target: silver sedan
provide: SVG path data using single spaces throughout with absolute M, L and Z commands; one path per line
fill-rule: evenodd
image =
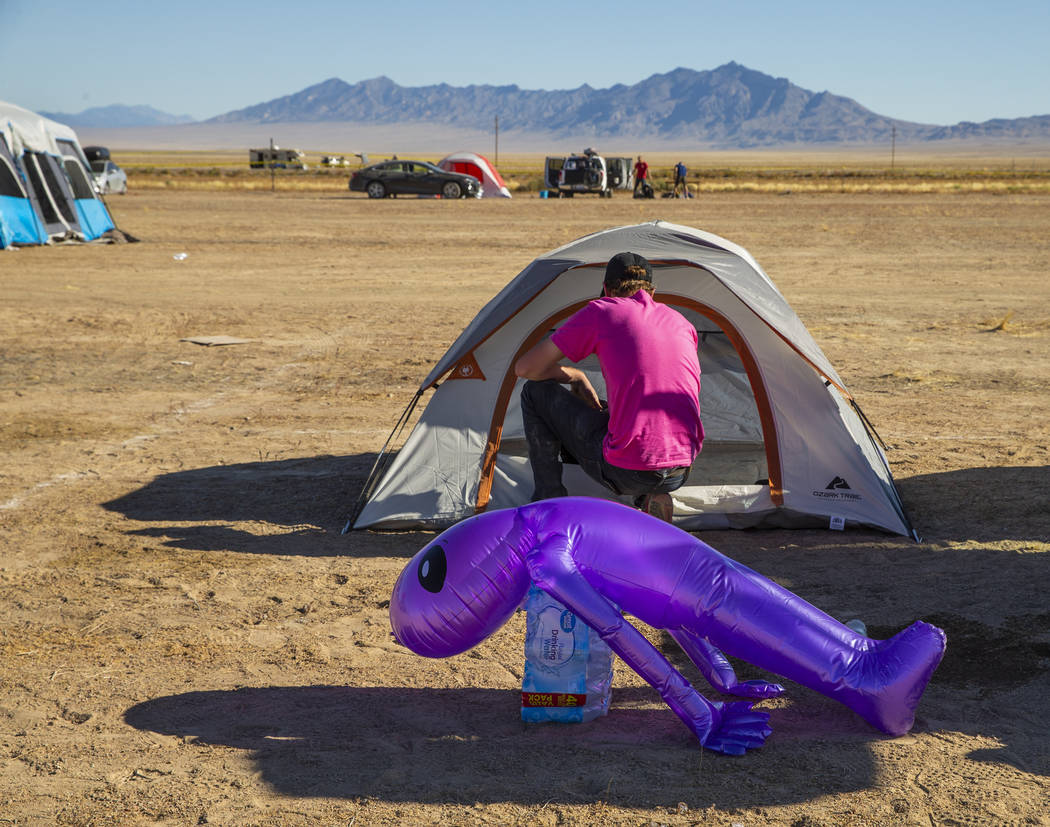
M 96 160 L 91 162 L 91 167 L 96 188 L 98 192 L 104 195 L 112 193 L 127 194 L 127 175 L 117 164 L 109 160 Z

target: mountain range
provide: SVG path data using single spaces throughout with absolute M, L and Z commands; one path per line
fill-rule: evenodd
M 382 76 L 352 85 L 335 77 L 290 95 L 211 118 L 210 123 L 352 122 L 390 124 L 406 121 L 457 125 L 489 130 L 498 116 L 500 129 L 547 133 L 557 136 L 631 137 L 694 142 L 716 148 L 745 148 L 791 144 L 875 144 L 897 140 L 910 143 L 951 139 L 1012 140 L 1050 140 L 1050 116 L 940 126 L 915 123 L 879 115 L 851 99 L 825 91 L 816 93 L 733 62 L 705 72 L 684 68 L 653 75 L 636 84 L 595 89 L 587 85 L 563 91 L 524 90 L 514 85 L 453 87 L 447 84 L 405 88 Z
M 127 127 L 160 126 L 194 123 L 195 119 L 188 115 L 172 115 L 147 105 L 130 105 L 115 104 L 107 106 L 90 108 L 76 114 L 41 112 L 42 115 L 75 128 L 88 127 Z
M 712 70 L 699 71 L 685 68 L 651 76 L 635 84 L 596 89 L 586 85 L 570 90 L 526 90 L 515 86 L 472 85 L 458 88 L 445 84 L 403 88 L 385 75 L 351 84 L 334 77 L 295 93 L 204 120 L 208 125 L 291 124 L 429 125 L 491 131 L 497 118 L 500 130 L 522 134 L 541 133 L 556 137 L 576 137 L 648 139 L 724 149 L 798 145 L 917 143 L 950 140 L 1013 143 L 1050 143 L 1050 115 L 942 125 L 914 123 L 877 114 L 852 99 L 825 91 L 815 93 L 791 83 L 731 62 Z M 168 117 L 171 124 L 188 121 L 144 107 L 109 107 L 64 117 L 73 127 L 90 112 L 95 120 L 109 109 L 114 117 Z

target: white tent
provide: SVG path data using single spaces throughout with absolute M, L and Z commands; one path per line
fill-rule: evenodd
M 469 152 L 457 152 L 442 159 L 437 165 L 446 171 L 462 173 L 473 176 L 481 182 L 481 197 L 499 197 L 510 198 L 511 194 L 500 174 L 488 159 L 478 154 Z
M 45 244 L 55 241 L 95 239 L 115 227 L 112 219 L 95 189 L 87 160 L 73 130 L 69 127 L 12 104 L 0 102 L 0 248 L 20 244 Z
M 717 236 L 687 227 L 656 221 L 594 233 L 537 258 L 479 312 L 423 382 L 398 427 L 403 428 L 423 394 L 434 391 L 404 446 L 396 454 L 384 448 L 347 527 L 443 526 L 486 509 L 512 507 L 528 502 L 533 487 L 519 408 L 520 383 L 512 367 L 519 356 L 600 292 L 606 261 L 620 251 L 634 251 L 653 262 L 656 299 L 675 307 L 694 323 L 699 333 L 702 375 L 701 410 L 707 438 L 686 485 L 674 492 L 675 522 L 685 529 L 862 525 L 914 536 L 883 453 L 844 383 L 780 292 L 747 251 Z M 616 498 L 573 466 L 566 466 L 565 482 L 570 494 Z M 580 364 L 601 395 L 605 384 L 593 356 Z

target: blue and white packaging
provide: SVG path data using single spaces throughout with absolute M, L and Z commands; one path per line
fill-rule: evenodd
M 568 608 L 533 584 L 526 599 L 525 661 L 521 705 L 522 720 L 526 722 L 585 722 L 607 714 L 610 702 L 614 656 L 607 644 Z

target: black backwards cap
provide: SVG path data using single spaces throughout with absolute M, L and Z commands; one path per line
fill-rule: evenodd
M 623 282 L 638 280 L 652 282 L 652 267 L 649 261 L 642 256 L 631 252 L 621 252 L 610 259 L 606 267 L 604 279 L 604 285 L 611 292 Z M 629 267 L 637 267 L 644 270 L 644 274 L 626 272 Z

